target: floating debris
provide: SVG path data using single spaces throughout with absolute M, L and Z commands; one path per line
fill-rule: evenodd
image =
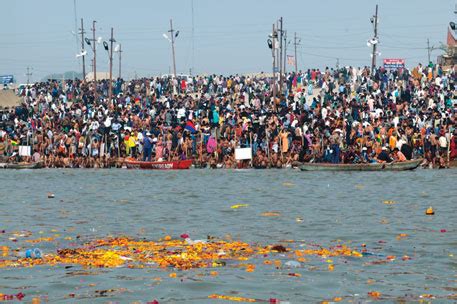
M 244 208 L 249 206 L 249 204 L 235 204 L 237 205 L 233 205 L 232 204 L 231 209 L 235 209 Z
M 434 215 L 435 213 L 434 209 L 430 206 L 429 209 L 428 207 L 425 213 L 427 215 Z
M 281 216 L 281 213 L 276 211 L 271 211 L 273 212 L 265 212 L 261 213 L 261 216 L 268 217 L 276 217 Z

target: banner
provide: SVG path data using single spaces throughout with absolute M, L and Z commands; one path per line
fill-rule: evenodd
M 290 55 L 287 55 L 287 61 L 288 65 L 295 65 L 295 57 Z
M 18 151 L 20 156 L 31 156 L 31 147 L 29 146 L 19 146 L 19 151 Z
M 12 75 L 1 75 L 0 78 L 0 84 L 9 84 L 14 82 L 14 76 Z
M 235 151 L 235 159 L 237 160 L 241 160 L 252 159 L 252 148 L 236 148 Z
M 383 60 L 384 66 L 384 68 L 389 69 L 395 69 L 404 68 L 405 66 L 405 59 L 396 59 L 392 58 L 390 59 L 385 59 Z

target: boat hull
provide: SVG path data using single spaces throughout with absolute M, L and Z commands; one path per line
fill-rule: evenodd
M 419 166 L 422 161 L 421 158 L 417 160 L 412 160 L 403 162 L 383 163 L 357 164 L 340 164 L 318 163 L 305 163 L 301 165 L 300 169 L 303 171 L 401 171 L 414 170 Z
M 189 169 L 192 164 L 192 160 L 169 161 L 157 162 L 151 162 L 131 160 L 125 160 L 125 164 L 128 169 L 137 169 L 160 170 L 182 170 Z
M 43 167 L 43 165 L 41 162 L 38 162 L 34 163 L 0 163 L 0 168 L 3 169 L 39 169 Z

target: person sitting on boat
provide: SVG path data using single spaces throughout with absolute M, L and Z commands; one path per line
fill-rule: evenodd
M 384 163 L 386 162 L 389 163 L 393 162 L 392 158 L 389 156 L 388 149 L 387 147 L 382 147 L 382 148 L 381 152 L 377 155 L 376 160 L 377 162 Z
M 403 162 L 407 160 L 406 156 L 396 147 L 397 148 L 394 148 L 393 152 L 394 160 L 397 162 Z
M 346 151 L 342 153 L 343 155 L 343 163 L 349 164 L 352 163 L 356 163 L 360 162 L 360 158 L 358 156 L 355 152 L 353 147 L 351 146 L 349 146 Z
M 361 162 L 365 163 L 370 162 L 368 152 L 368 148 L 366 147 L 362 147 L 361 158 Z
M 164 150 L 163 142 L 162 137 L 163 139 L 162 135 L 159 135 L 156 146 L 156 161 L 161 161 L 163 160 Z
M 41 156 L 37 149 L 34 149 L 34 152 L 32 156 L 32 162 L 39 162 L 41 160 Z

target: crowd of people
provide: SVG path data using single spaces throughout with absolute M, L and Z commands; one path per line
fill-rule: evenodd
M 166 161 L 193 159 L 196 166 L 216 168 L 233 168 L 251 166 L 258 168 L 284 168 L 302 162 L 357 163 L 404 161 L 415 158 L 424 158 L 424 163 L 432 167 L 448 167 L 451 160 L 457 157 L 457 143 L 455 89 L 457 70 L 451 69 L 444 71 L 440 66 L 431 64 L 424 66 L 420 64 L 412 69 L 398 69 L 394 70 L 347 67 L 339 69 L 314 69 L 286 74 L 281 81 L 265 74 L 255 75 L 161 77 L 126 80 L 121 79 L 113 80 L 111 95 L 108 80 L 100 80 L 95 83 L 78 80 L 51 80 L 30 85 L 19 92 L 22 103 L 18 107 L 0 109 L 0 154 L 5 162 L 41 162 L 47 167 L 97 168 L 120 167 L 126 158 L 150 161 Z M 235 160 L 235 148 L 252 148 L 252 160 Z M 31 146 L 30 151 L 19 149 L 24 146 Z

